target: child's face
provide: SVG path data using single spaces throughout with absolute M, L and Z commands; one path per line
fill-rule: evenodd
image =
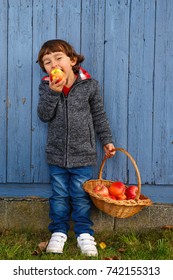
M 65 53 L 61 52 L 52 52 L 52 53 L 44 55 L 43 58 L 43 63 L 46 71 L 50 76 L 50 72 L 55 68 L 57 68 L 61 70 L 65 73 L 66 78 L 68 78 L 71 73 L 73 72 L 72 67 L 73 66 L 76 64 L 76 59 L 71 60 Z

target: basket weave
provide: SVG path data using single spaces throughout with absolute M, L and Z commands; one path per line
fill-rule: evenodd
M 92 180 L 86 181 L 83 185 L 84 190 L 90 195 L 92 201 L 96 207 L 100 210 L 113 217 L 121 218 L 125 218 L 130 217 L 136 214 L 140 211 L 146 206 L 148 206 L 152 205 L 152 201 L 148 198 L 145 196 L 141 194 L 141 179 L 139 171 L 136 163 L 132 156 L 124 149 L 122 148 L 115 148 L 115 151 L 119 151 L 125 153 L 131 161 L 135 169 L 137 178 L 138 186 L 138 191 L 135 199 L 125 200 L 114 200 L 108 197 L 104 197 L 94 192 L 93 193 L 93 189 L 97 184 L 102 183 L 107 187 L 109 188 L 113 181 L 106 180 L 102 179 L 102 171 L 107 158 L 105 156 L 101 164 L 99 175 L 97 180 Z

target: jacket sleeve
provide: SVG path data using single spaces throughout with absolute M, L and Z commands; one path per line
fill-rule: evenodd
M 108 119 L 107 118 L 104 108 L 102 97 L 100 95 L 100 90 L 98 82 L 97 81 L 95 89 L 92 94 L 90 98 L 90 105 L 95 131 L 97 134 L 103 146 L 109 143 L 113 143 L 112 135 Z
M 49 87 L 48 83 L 46 81 L 42 81 L 40 84 L 39 89 L 39 95 L 40 95 L 37 109 L 38 115 L 41 121 L 45 122 L 49 122 L 50 120 L 54 118 L 56 112 L 56 108 L 59 100 L 60 98 L 60 94 L 51 90 Z

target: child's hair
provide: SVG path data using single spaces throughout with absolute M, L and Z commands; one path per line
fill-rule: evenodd
M 49 54 L 53 52 L 62 52 L 66 54 L 70 59 L 77 58 L 77 62 L 76 63 L 72 68 L 74 73 L 78 73 L 79 71 L 80 66 L 79 64 L 85 60 L 84 56 L 80 54 L 77 54 L 73 47 L 70 44 L 63 40 L 57 39 L 53 39 L 55 40 L 50 40 L 44 43 L 41 48 L 38 55 L 38 59 L 37 61 L 44 72 L 46 72 L 43 62 L 43 56 L 47 54 Z

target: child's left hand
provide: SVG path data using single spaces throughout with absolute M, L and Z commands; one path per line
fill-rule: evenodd
M 115 146 L 111 143 L 104 145 L 104 149 L 106 157 L 109 158 L 113 157 L 115 155 L 116 151 L 115 150 Z

